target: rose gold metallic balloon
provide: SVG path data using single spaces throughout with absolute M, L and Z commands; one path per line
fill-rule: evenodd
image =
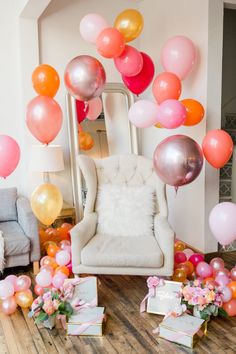
M 13 314 L 15 312 L 17 308 L 17 304 L 14 297 L 15 296 L 11 296 L 7 298 L 2 301 L 1 306 L 1 310 L 4 314 L 9 315 Z
M 74 97 L 79 100 L 84 101 L 88 101 L 95 97 L 100 96 L 104 87 L 106 80 L 106 76 L 105 71 L 101 63 L 95 58 L 91 56 L 85 55 L 80 56 L 76 57 L 69 62 L 65 70 L 64 79 L 66 87 L 69 93 Z
M 200 173 L 202 168 L 203 162 L 203 155 L 200 146 L 194 140 L 187 136 L 183 135 L 173 135 L 163 140 L 156 148 L 153 159 L 154 159 L 154 167 L 158 175 L 166 184 L 177 187 L 185 185 L 190 183 L 196 179 Z

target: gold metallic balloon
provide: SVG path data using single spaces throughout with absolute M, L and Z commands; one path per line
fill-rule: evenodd
M 62 208 L 63 202 L 63 198 L 61 192 L 55 185 L 47 183 L 49 184 L 44 184 L 37 187 L 31 196 L 31 206 L 34 213 L 40 222 L 48 226 L 52 224 L 60 213 Z
M 23 308 L 28 308 L 32 305 L 33 301 L 33 296 L 31 290 L 28 289 L 28 290 L 17 292 L 15 295 L 15 300 L 18 305 Z
M 133 40 L 138 37 L 141 32 L 143 28 L 143 17 L 140 12 L 134 9 L 127 9 L 120 13 L 117 17 L 114 24 L 114 27 L 119 30 L 119 31 L 124 37 L 126 42 L 129 42 Z

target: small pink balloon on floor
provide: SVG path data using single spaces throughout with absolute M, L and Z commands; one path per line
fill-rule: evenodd
M 11 296 L 3 300 L 0 306 L 1 311 L 6 315 L 10 315 L 14 313 L 16 310 L 18 305 L 17 304 L 15 300 L 14 296 Z
M 0 177 L 5 178 L 9 176 L 16 168 L 19 162 L 20 158 L 20 148 L 17 142 L 11 137 L 7 135 L 0 135 Z
M 6 280 L 1 280 L 0 283 L 0 298 L 3 299 L 7 298 L 14 295 L 15 292 L 14 287 L 12 283 Z
M 17 278 L 15 287 L 15 291 L 20 292 L 18 291 L 23 291 L 29 289 L 31 285 L 31 281 L 30 277 L 29 277 L 25 275 L 22 275 Z
M 17 276 L 16 276 L 12 274 L 12 275 L 7 276 L 5 279 L 7 281 L 11 283 L 12 283 L 13 287 L 14 287 L 14 291 L 16 291 L 16 286 Z

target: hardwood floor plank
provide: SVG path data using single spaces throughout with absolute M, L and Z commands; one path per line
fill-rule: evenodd
M 2 313 L 0 313 L 0 319 L 4 335 L 6 340 L 6 344 L 8 351 L 9 354 L 20 354 L 22 353 L 20 350 L 18 341 L 15 338 L 14 327 L 13 329 L 12 322 L 10 316 L 6 316 Z

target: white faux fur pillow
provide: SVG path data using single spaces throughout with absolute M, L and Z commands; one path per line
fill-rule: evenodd
M 153 236 L 153 226 L 154 204 L 154 189 L 148 186 L 134 187 L 122 186 L 118 185 L 104 184 L 99 187 L 96 205 L 96 210 L 98 214 L 98 222 L 97 233 L 106 235 L 106 234 L 114 236 Z

